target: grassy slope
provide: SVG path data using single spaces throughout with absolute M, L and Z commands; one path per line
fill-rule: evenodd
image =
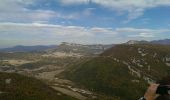
M 0 92 L 6 92 L 0 94 L 0 100 L 76 100 L 73 98 L 60 93 L 62 95 L 58 95 L 59 92 L 56 91 L 49 87 L 45 84 L 43 83 L 39 80 L 29 77 L 28 77 L 13 73 L 0 73 Z M 8 84 L 4 81 L 7 79 L 11 79 L 11 80 L 10 84 Z

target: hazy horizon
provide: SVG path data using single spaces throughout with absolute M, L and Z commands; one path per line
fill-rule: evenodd
M 54 44 L 35 44 L 29 45 L 19 44 L 8 46 L 0 47 L 0 49 L 9 48 L 19 46 L 57 46 L 65 42 L 65 41 L 62 42 Z M 96 45 L 100 44 L 103 45 L 107 45 L 118 44 L 127 43 L 128 41 L 132 41 L 130 40 L 127 41 L 119 43 L 80 43 L 76 42 L 78 43 L 74 42 L 67 42 L 65 43 L 75 44 L 88 45 Z M 134 41 L 149 41 L 147 42 L 154 41 L 158 41 L 156 40 L 148 40 L 150 41 L 146 40 L 131 40 Z M 170 40 L 170 39 L 166 38 L 164 39 L 160 39 L 163 40 L 168 40 L 166 39 Z

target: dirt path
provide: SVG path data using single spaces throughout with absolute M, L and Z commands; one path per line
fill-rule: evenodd
M 68 90 L 64 88 L 53 86 L 52 87 L 52 88 L 60 92 L 69 96 L 71 96 L 80 100 L 86 100 L 88 98 L 84 96 L 83 96 L 80 94 L 76 92 L 69 90 Z

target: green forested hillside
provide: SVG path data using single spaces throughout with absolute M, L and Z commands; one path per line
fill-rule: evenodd
M 169 74 L 169 68 L 170 70 L 169 63 L 170 51 L 170 47 L 168 46 L 141 44 L 139 45 L 119 45 L 115 46 L 112 48 L 107 50 L 98 57 L 94 58 L 94 59 L 77 64 L 73 65 L 71 69 L 66 72 L 65 73 L 66 78 L 67 78 L 74 81 L 78 84 L 90 90 L 106 96 L 107 97 L 116 97 L 120 100 L 136 100 L 141 96 L 143 95 L 147 87 L 149 82 L 153 82 Z

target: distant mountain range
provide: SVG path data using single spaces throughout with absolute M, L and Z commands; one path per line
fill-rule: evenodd
M 45 52 L 49 54 L 52 54 L 57 52 L 68 53 L 81 54 L 86 55 L 99 54 L 103 52 L 105 50 L 114 46 L 113 44 L 108 45 L 96 44 L 89 45 L 79 44 L 73 43 L 63 42 L 59 45 L 43 46 L 42 45 L 32 46 L 17 46 L 9 48 L 0 49 L 0 52 Z
M 131 40 L 129 41 L 125 44 L 155 44 L 166 45 L 170 45 L 170 39 L 166 39 L 162 40 L 157 40 L 149 41 L 141 40 L 143 41 Z
M 60 51 L 71 52 L 69 51 L 74 52 L 88 52 L 90 51 L 94 53 L 96 50 L 96 53 L 101 53 L 97 51 L 103 51 L 115 45 L 113 44 L 105 45 L 101 44 L 87 45 L 72 43 L 63 42 L 62 44 L 61 42 L 61 44 L 57 46 L 58 45 L 52 45 L 46 46 L 42 45 L 30 46 L 23 46 L 21 45 L 8 48 L 6 48 L 0 49 L 0 52 L 32 52 L 47 51 L 45 50 L 50 51 Z M 160 40 L 148 41 L 142 40 L 144 41 L 131 40 L 126 43 L 127 44 L 157 44 L 166 45 L 170 45 L 170 39 L 166 39 L 164 40 Z
M 163 40 L 159 40 L 151 41 L 152 44 L 159 44 L 166 45 L 170 45 L 170 39 L 167 39 Z
M 20 46 L 15 46 L 13 47 L 0 49 L 0 52 L 36 52 L 43 51 L 49 49 L 56 48 L 57 46 L 57 45 L 43 46 L 44 45 L 30 46 L 24 46 L 18 45 Z

